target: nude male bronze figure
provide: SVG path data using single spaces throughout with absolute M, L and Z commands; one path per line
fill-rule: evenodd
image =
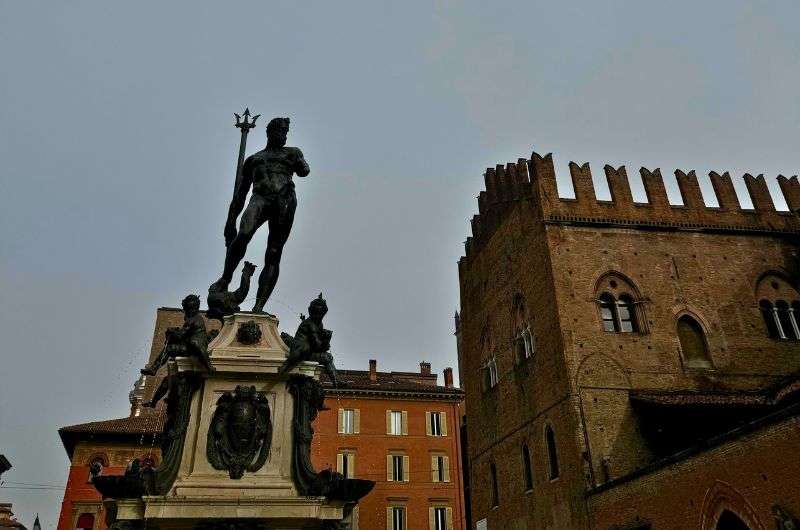
M 269 231 L 264 267 L 259 277 L 257 294 L 253 312 L 263 312 L 264 305 L 270 296 L 277 281 L 282 250 L 290 234 L 297 202 L 292 177 L 295 173 L 301 177 L 308 176 L 310 169 L 299 148 L 285 146 L 289 127 L 289 118 L 274 118 L 267 126 L 267 144 L 265 148 L 247 158 L 243 164 L 241 174 L 237 181 L 230 207 L 224 233 L 227 250 L 222 277 L 210 289 L 223 291 L 227 289 L 234 272 L 243 258 L 250 240 L 261 225 L 268 221 Z M 247 195 L 251 187 L 253 192 L 249 203 L 242 213 Z M 235 225 L 241 212 L 238 232 Z

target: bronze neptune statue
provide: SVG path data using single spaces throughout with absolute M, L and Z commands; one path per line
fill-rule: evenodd
M 266 221 L 270 224 L 264 267 L 259 278 L 254 312 L 263 312 L 264 305 L 273 291 L 279 275 L 279 267 L 283 248 L 290 234 L 297 202 L 292 177 L 295 173 L 301 177 L 307 176 L 310 170 L 299 148 L 285 146 L 290 122 L 289 118 L 273 118 L 267 126 L 267 146 L 246 159 L 237 177 L 233 197 L 230 206 L 224 232 L 227 249 L 222 277 L 210 287 L 210 291 L 226 291 L 234 272 L 243 258 L 249 243 L 255 233 Z M 252 195 L 246 209 L 244 205 L 248 192 L 252 187 Z M 239 228 L 236 228 L 237 219 L 241 213 Z

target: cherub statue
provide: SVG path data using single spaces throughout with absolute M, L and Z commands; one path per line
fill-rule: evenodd
M 245 300 L 249 290 L 251 278 L 256 268 L 255 264 L 245 261 L 243 269 L 239 288 L 234 291 L 228 291 L 224 285 L 219 283 L 215 283 L 210 286 L 208 292 L 207 301 L 208 309 L 205 313 L 209 319 L 216 319 L 222 322 L 224 316 L 238 312 L 240 309 L 239 305 Z
M 207 351 L 208 341 L 208 336 L 206 332 L 205 321 L 200 311 L 200 298 L 196 295 L 190 294 L 182 302 L 184 314 L 184 323 L 182 327 L 171 327 L 166 330 L 166 343 L 158 358 L 140 371 L 144 375 L 155 375 L 158 369 L 166 363 L 169 359 L 179 357 L 192 357 L 197 358 L 210 374 L 215 371 L 211 364 Z
M 303 361 L 313 361 L 321 364 L 335 385 L 337 380 L 335 368 L 332 355 L 328 352 L 332 335 L 332 331 L 324 329 L 322 320 L 329 310 L 321 292 L 318 297 L 311 302 L 308 308 L 309 317 L 301 316 L 301 322 L 294 337 L 282 332 L 281 337 L 290 349 L 289 355 L 281 368 L 281 373 L 287 372 Z

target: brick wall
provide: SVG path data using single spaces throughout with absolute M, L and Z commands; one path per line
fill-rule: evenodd
M 800 460 L 795 456 L 800 448 L 800 422 L 797 417 L 732 440 L 727 443 L 589 497 L 592 514 L 593 528 L 600 530 L 621 528 L 636 521 L 649 521 L 654 529 L 690 529 L 713 530 L 716 516 L 725 508 L 733 511 L 754 529 L 773 529 L 776 525 L 771 513 L 772 507 L 777 504 L 797 516 L 800 512 L 800 494 L 797 487 L 797 478 L 800 474 Z

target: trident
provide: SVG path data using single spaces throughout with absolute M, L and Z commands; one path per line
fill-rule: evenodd
M 248 121 L 251 116 L 249 108 L 246 108 L 242 116 L 234 112 L 236 120 L 235 127 L 240 129 L 241 133 L 239 153 L 238 156 L 236 173 L 234 191 L 234 201 L 237 196 L 242 182 L 242 169 L 246 147 L 247 137 L 250 130 L 256 127 L 256 121 L 261 115 L 252 116 L 252 121 Z

